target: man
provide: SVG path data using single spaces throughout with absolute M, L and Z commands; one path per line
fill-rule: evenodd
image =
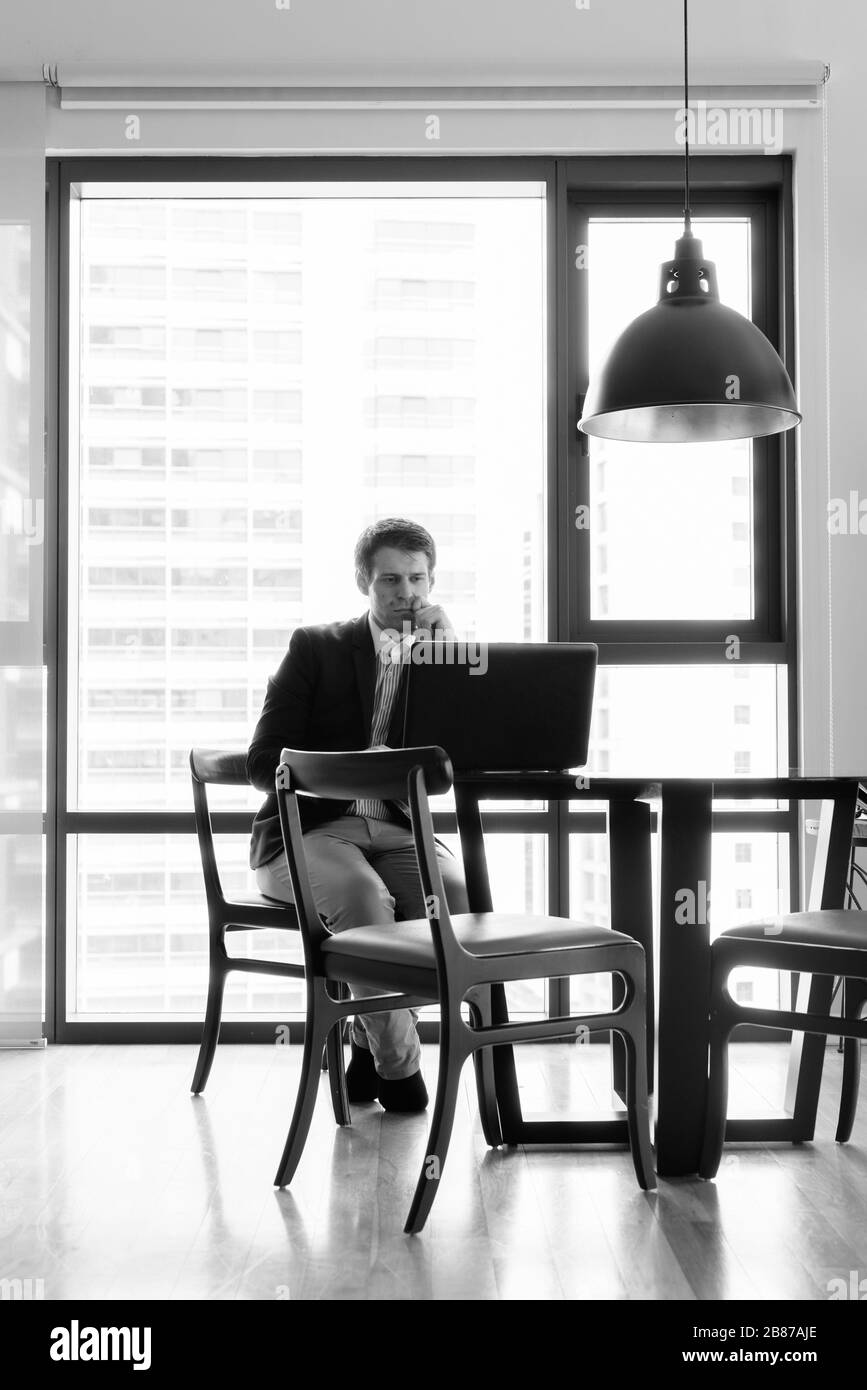
M 270 794 L 254 821 L 250 860 L 261 892 L 280 901 L 293 901 L 274 792 L 274 777 L 283 747 L 333 752 L 402 744 L 407 662 L 391 656 L 392 641 L 403 632 L 405 642 L 452 639 L 454 634 L 444 609 L 431 601 L 436 559 L 434 540 L 422 526 L 393 517 L 366 528 L 355 547 L 355 583 L 368 600 L 369 610 L 359 619 L 296 629 L 276 675 L 269 679 L 265 703 L 247 755 L 247 774 L 254 786 Z M 409 812 L 400 803 L 370 801 L 346 803 L 301 796 L 299 803 L 307 866 L 317 907 L 333 933 L 358 925 L 387 924 L 425 916 Z M 397 1010 L 354 1018 L 347 1081 L 350 1100 L 357 1103 L 378 1100 L 388 1111 L 419 1111 L 428 1104 L 414 1010 Z M 462 870 L 445 847 L 438 847 L 440 866 L 451 912 L 468 911 Z M 358 998 L 378 992 L 358 985 L 352 993 Z

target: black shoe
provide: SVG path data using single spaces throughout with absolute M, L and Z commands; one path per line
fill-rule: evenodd
M 393 1080 L 377 1077 L 378 1085 L 378 1098 L 385 1111 L 405 1113 L 423 1111 L 428 1105 L 428 1093 L 421 1072 L 419 1071 L 406 1078 Z
M 358 1104 L 375 1102 L 382 1080 L 376 1072 L 372 1054 L 369 1049 L 363 1048 L 351 1038 L 351 1059 L 346 1071 L 347 1090 L 349 1101 Z

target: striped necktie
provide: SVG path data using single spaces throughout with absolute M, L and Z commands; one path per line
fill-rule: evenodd
M 415 634 L 407 634 L 402 637 L 395 637 L 384 631 L 379 634 L 376 680 L 369 746 L 371 748 L 385 743 L 404 672 Z M 364 799 L 354 802 L 348 813 L 375 819 L 393 819 L 388 805 L 383 801 L 375 799 Z

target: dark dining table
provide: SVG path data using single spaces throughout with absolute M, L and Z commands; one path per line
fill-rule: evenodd
M 649 1083 L 655 1091 L 656 1166 L 660 1176 L 695 1175 L 699 1163 L 706 1105 L 710 953 L 710 914 L 702 909 L 711 895 L 711 842 L 715 803 L 755 801 L 822 803 L 808 909 L 844 907 L 860 780 L 857 776 L 828 777 L 630 778 L 579 777 L 567 772 L 467 772 L 455 774 L 456 813 L 471 911 L 493 910 L 484 850 L 482 802 L 502 800 L 605 802 L 610 868 L 610 926 L 642 941 L 648 960 Z M 627 1143 L 626 1123 L 621 1110 L 569 1118 L 523 1116 L 512 1046 L 497 1046 L 476 1068 L 491 1068 L 479 1077 L 483 1129 L 489 1144 L 565 1144 Z M 814 1134 L 825 1044 L 823 1036 L 795 1034 L 791 1042 L 783 1113 L 762 1118 L 728 1118 L 725 1137 L 731 1141 L 806 1141 Z M 830 1007 L 833 981 L 825 977 L 800 977 L 797 1006 L 817 1013 Z M 658 919 L 658 999 L 654 999 L 655 956 L 651 837 L 655 828 L 660 836 Z M 623 1046 L 615 1035 L 612 1051 L 612 1089 L 623 1097 L 625 1079 Z M 504 986 L 492 987 L 492 1022 L 509 1021 Z M 696 911 L 683 911 L 691 901 Z

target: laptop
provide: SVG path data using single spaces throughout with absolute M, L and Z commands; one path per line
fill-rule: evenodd
M 456 770 L 555 771 L 584 766 L 587 758 L 598 647 L 588 643 L 490 643 L 473 642 L 425 643 L 427 651 L 415 650 L 408 665 L 403 747 L 438 745 L 446 751 Z

